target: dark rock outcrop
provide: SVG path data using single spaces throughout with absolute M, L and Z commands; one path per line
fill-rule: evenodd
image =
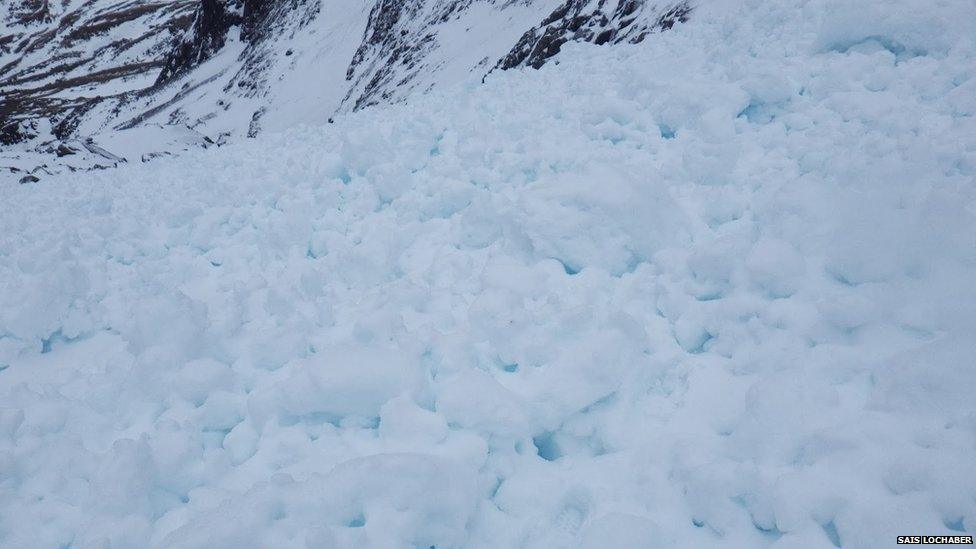
M 433 39 L 432 35 L 416 38 L 407 25 L 423 6 L 422 3 L 409 0 L 378 0 L 371 10 L 363 40 L 352 59 L 346 73 L 346 81 L 356 80 L 346 96 L 348 102 L 358 90 L 359 94 L 354 101 L 353 110 L 357 110 L 365 106 L 378 103 L 383 98 L 383 94 L 379 89 L 394 78 L 397 64 L 404 64 L 407 71 L 414 68 L 411 64 L 411 57 L 424 47 L 425 43 Z M 362 82 L 361 91 L 357 89 Z
M 11 13 L 15 23 L 19 25 L 27 25 L 35 23 L 39 23 L 50 22 L 52 18 L 49 2 L 49 0 L 12 0 Z
M 538 26 L 527 31 L 509 53 L 497 63 L 496 68 L 504 70 L 524 66 L 530 66 L 538 69 L 559 52 L 566 42 L 590 42 L 598 45 L 624 42 L 637 43 L 653 32 L 671 29 L 678 22 L 685 22 L 693 9 L 687 0 L 680 1 L 659 10 L 644 0 L 621 0 L 615 3 L 607 0 L 568 0 L 558 7 Z
M 189 32 L 176 43 L 166 58 L 162 69 L 156 81 L 157 84 L 163 83 L 207 60 L 225 45 L 227 35 L 231 28 L 242 23 L 241 7 L 235 2 L 226 3 L 222 0 L 202 0 L 195 13 L 193 24 Z
M 268 26 L 269 22 L 268 17 L 275 5 L 271 0 L 244 0 L 242 15 L 241 37 L 242 41 L 250 42 L 261 37 Z
M 35 128 L 36 124 L 33 124 L 29 121 L 12 119 L 11 114 L 6 115 L 0 110 L 0 121 L 3 125 L 0 128 L 0 144 L 7 145 L 11 145 L 32 139 L 37 135 Z

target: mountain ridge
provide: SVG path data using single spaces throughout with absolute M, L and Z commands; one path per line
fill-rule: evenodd
M 403 101 L 411 95 L 496 70 L 541 66 L 569 41 L 600 43 L 636 42 L 686 19 L 692 8 L 686 0 L 448 0 L 349 2 L 330 0 L 291 0 L 274 4 L 265 0 L 172 0 L 146 4 L 125 0 L 65 0 L 59 4 L 38 0 L 23 0 L 0 9 L 0 17 L 14 32 L 0 39 L 0 151 L 0 168 L 20 178 L 64 171 L 99 169 L 176 153 L 189 147 L 209 146 L 307 122 L 324 123 L 336 113 L 355 111 L 373 105 Z

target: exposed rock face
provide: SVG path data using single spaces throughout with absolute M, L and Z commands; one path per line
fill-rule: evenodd
M 318 2 L 307 0 L 289 0 L 278 2 L 267 0 L 202 0 L 196 11 L 193 25 L 183 38 L 176 42 L 168 55 L 164 66 L 157 79 L 157 83 L 163 83 L 209 59 L 224 46 L 232 29 L 239 29 L 239 38 L 242 43 L 255 46 L 274 32 L 287 27 L 291 23 L 305 24 L 318 10 Z M 291 14 L 309 6 L 304 16 L 293 22 Z M 249 55 L 252 65 L 256 56 Z
M 67 142 L 101 143 L 99 151 L 112 151 L 115 145 L 106 145 L 116 133 L 148 128 L 139 138 L 147 141 L 142 150 L 112 156 L 137 160 L 169 154 L 171 143 L 217 143 L 303 122 L 324 123 L 332 114 L 400 100 L 470 75 L 480 77 L 495 69 L 541 66 L 571 40 L 605 44 L 636 42 L 687 19 L 692 8 L 688 0 L 372 0 L 363 3 L 338 0 L 11 0 L 0 5 L 0 126 L 0 168 L 32 169 L 30 163 L 48 169 L 105 167 L 105 155 L 81 146 L 75 154 L 53 155 Z
M 22 26 L 34 23 L 49 23 L 52 17 L 49 0 L 12 0 L 10 13 L 11 17 L 10 21 L 17 26 Z
M 407 72 L 401 76 L 401 80 L 412 78 L 417 61 L 436 38 L 433 32 L 417 33 L 414 28 L 415 18 L 422 13 L 424 3 L 408 0 L 379 0 L 373 7 L 369 16 L 369 21 L 362 43 L 356 52 L 346 72 L 346 79 L 354 82 L 344 101 L 353 100 L 353 110 L 391 98 L 393 91 L 389 86 L 399 72 Z M 453 1 L 440 9 L 445 12 L 454 9 L 459 2 Z M 421 28 L 430 28 L 430 21 L 424 21 Z M 359 91 L 358 97 L 353 97 Z
M 243 7 L 241 34 L 242 41 L 250 41 L 257 37 L 268 26 L 268 16 L 276 4 L 269 0 L 245 0 Z M 289 4 L 287 1 L 282 4 Z
M 222 0 L 201 0 L 200 6 L 196 9 L 193 25 L 183 38 L 177 41 L 165 59 L 165 63 L 156 80 L 157 84 L 171 80 L 177 75 L 194 67 L 207 60 L 215 53 L 224 47 L 228 33 L 232 27 L 240 25 L 242 20 L 241 7 L 238 1 L 226 3 Z
M 66 138 L 74 133 L 81 118 L 100 102 L 121 98 L 146 87 L 146 75 L 154 75 L 161 69 L 174 36 L 181 35 L 193 20 L 195 3 L 189 0 L 154 2 L 65 0 L 59 3 L 42 0 L 22 0 L 0 8 L 0 17 L 4 30 L 0 52 L 0 131 L 4 145 L 31 139 L 45 132 L 58 138 Z
M 538 25 L 526 32 L 508 55 L 499 61 L 496 67 L 503 70 L 524 66 L 539 68 L 549 59 L 559 53 L 562 45 L 570 41 L 591 42 L 598 45 L 623 42 L 638 43 L 651 33 L 672 28 L 675 23 L 686 21 L 692 9 L 688 1 L 659 5 L 639 0 L 567 0 Z
M 293 37 L 319 15 L 321 5 L 319 0 L 243 0 L 242 21 L 240 27 L 240 41 L 247 46 L 240 57 L 240 68 L 225 87 L 225 91 L 236 88 L 236 93 L 246 97 L 263 97 L 267 91 L 268 73 L 276 58 L 286 57 L 286 48 L 276 39 L 288 36 Z M 248 136 L 256 135 L 253 124 L 249 124 Z M 263 114 L 263 104 L 259 109 L 262 113 L 251 115 L 259 119 Z

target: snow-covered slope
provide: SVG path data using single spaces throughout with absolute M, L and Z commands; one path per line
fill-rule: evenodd
M 339 114 L 332 125 L 305 127 L 139 165 L 0 187 L 0 547 L 9 548 L 88 547 L 683 547 L 874 548 L 909 534 L 971 534 L 976 526 L 976 286 L 976 70 L 971 1 L 898 1 L 781 0 L 712 3 L 659 39 L 611 48 L 574 43 L 539 70 L 503 71 L 402 104 Z
M 496 67 L 503 69 L 527 64 L 538 67 L 567 41 L 634 42 L 687 18 L 690 4 L 680 0 L 300 0 L 273 2 L 261 0 L 173 0 L 148 3 L 113 0 L 74 1 L 59 6 L 34 0 L 19 0 L 0 8 L 0 20 L 16 32 L 0 42 L 0 164 L 7 178 L 21 178 L 26 170 L 37 176 L 62 170 L 98 168 L 133 162 L 306 123 L 325 123 L 333 114 L 402 100 L 411 95 L 467 79 L 479 79 Z M 9 176 L 9 167 L 21 170 Z

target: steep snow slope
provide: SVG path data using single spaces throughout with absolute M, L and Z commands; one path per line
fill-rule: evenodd
M 976 269 L 976 70 L 972 2 L 945 0 L 934 9 L 911 1 L 780 0 L 775 2 L 716 2 L 657 40 L 611 48 L 572 44 L 539 71 L 507 71 L 406 104 L 339 115 L 332 125 L 265 134 L 246 142 L 110 171 L 52 177 L 34 186 L 0 186 L 0 547 L 879 547 L 900 534 L 971 533 L 976 525 L 975 287 Z
M 691 7 L 683 0 L 291 0 L 282 3 L 259 0 L 173 0 L 148 3 L 95 0 L 54 5 L 34 0 L 19 0 L 0 9 L 0 20 L 17 31 L 0 42 L 0 162 L 3 171 L 18 170 L 13 180 L 31 171 L 35 176 L 58 171 L 109 167 L 248 136 L 288 128 L 300 122 L 324 123 L 335 114 L 373 105 L 400 101 L 412 94 L 525 63 L 537 67 L 556 54 L 566 41 L 634 42 L 685 19 Z

